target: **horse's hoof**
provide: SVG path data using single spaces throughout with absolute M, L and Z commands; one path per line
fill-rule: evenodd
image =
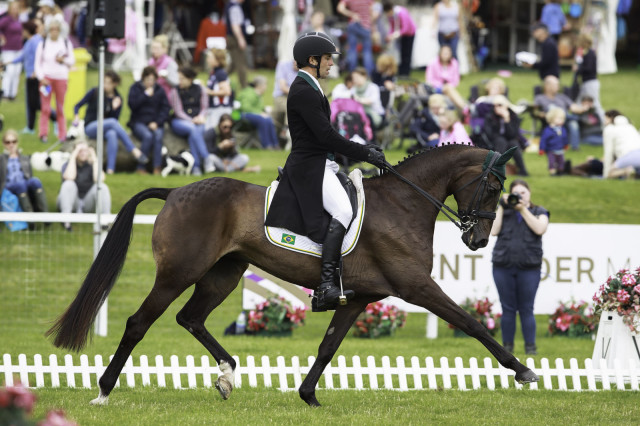
M 315 392 L 308 393 L 301 391 L 299 393 L 300 396 L 309 406 L 314 407 L 320 407 L 321 405 L 315 396 Z
M 233 386 L 229 379 L 224 375 L 219 377 L 215 384 L 216 389 L 218 390 L 223 399 L 223 400 L 227 400 L 230 396 L 233 388 Z
M 516 375 L 515 379 L 519 384 L 524 384 L 538 382 L 540 378 L 531 370 L 529 369 L 517 374 Z
M 93 405 L 107 405 L 108 403 L 108 396 L 104 396 L 101 392 L 100 395 L 96 398 L 90 401 L 90 404 Z

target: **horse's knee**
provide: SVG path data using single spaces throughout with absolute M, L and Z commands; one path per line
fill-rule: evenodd
M 197 329 L 199 324 L 198 324 L 191 318 L 189 318 L 182 310 L 176 315 L 176 319 L 177 323 L 191 333 L 194 333 L 196 329 Z

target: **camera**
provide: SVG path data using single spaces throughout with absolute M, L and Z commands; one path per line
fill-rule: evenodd
M 507 204 L 509 207 L 513 207 L 518 204 L 521 200 L 521 198 L 520 194 L 514 193 L 512 193 L 508 195 L 507 200 Z

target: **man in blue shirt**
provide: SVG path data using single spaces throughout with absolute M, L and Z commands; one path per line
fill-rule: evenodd
M 279 138 L 286 137 L 283 133 L 287 132 L 288 123 L 287 120 L 287 98 L 290 87 L 297 75 L 298 69 L 294 60 L 282 60 L 277 63 L 275 74 L 275 81 L 273 95 L 273 108 L 271 112 L 271 116 L 276 127 L 276 131 Z

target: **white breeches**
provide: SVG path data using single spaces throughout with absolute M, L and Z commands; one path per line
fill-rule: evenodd
M 323 206 L 326 211 L 335 219 L 339 221 L 347 229 L 351 221 L 353 212 L 349 198 L 336 175 L 339 170 L 339 166 L 334 161 L 326 160 L 322 190 Z

